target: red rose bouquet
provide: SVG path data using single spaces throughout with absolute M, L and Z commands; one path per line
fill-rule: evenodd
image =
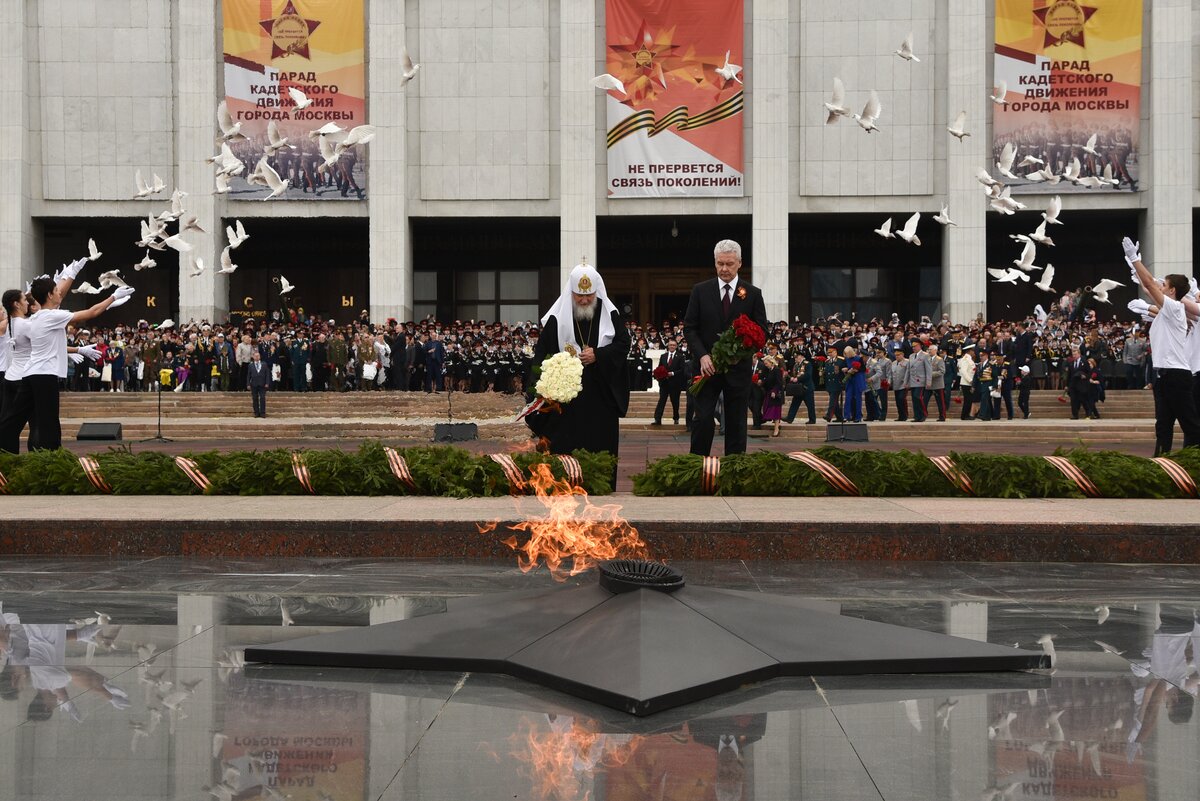
M 662 365 L 655 367 L 652 373 L 653 378 L 658 381 L 661 382 L 668 378 L 668 371 L 666 367 Z
M 742 314 L 735 318 L 730 328 L 722 333 L 712 348 L 710 353 L 713 363 L 715 374 L 724 374 L 734 365 L 744 360 L 762 349 L 766 340 L 765 331 L 746 315 Z M 697 376 L 689 387 L 689 393 L 698 394 L 707 381 L 707 377 Z

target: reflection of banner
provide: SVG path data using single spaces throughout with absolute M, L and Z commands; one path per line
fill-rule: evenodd
M 364 14 L 362 0 L 223 0 L 225 94 L 229 112 L 247 139 L 230 143 L 231 149 L 245 165 L 245 171 L 231 181 L 233 197 L 250 198 L 265 196 L 270 190 L 245 181 L 265 152 L 268 124 L 274 120 L 280 137 L 286 137 L 294 148 L 283 146 L 266 160 L 289 183 L 285 198 L 361 199 L 366 191 L 364 147 L 351 147 L 327 170 L 317 170 L 324 163 L 317 142 L 307 134 L 331 121 L 347 129 L 365 122 Z M 300 111 L 287 93 L 289 86 L 300 90 L 313 103 Z
M 1019 191 L 1044 191 L 1056 193 L 1094 189 L 1136 190 L 1139 173 L 1137 150 L 1139 137 L 1142 29 L 1142 0 L 996 0 L 994 83 L 1007 83 L 1007 105 L 994 105 L 994 163 L 1006 144 L 1011 142 L 1017 150 L 1012 172 L 1022 178 L 1019 182 L 992 172 Z M 1017 168 L 1026 156 L 1036 157 L 1057 177 L 1070 169 L 1073 178 L 1038 180 L 1041 164 L 1033 163 Z M 1093 134 L 1097 138 L 1089 153 L 1086 149 Z M 1078 175 L 1074 175 L 1074 160 L 1078 159 Z
M 624 83 L 625 93 L 614 90 L 607 92 L 608 193 L 610 197 L 679 196 L 743 196 L 743 73 L 734 71 L 743 61 L 743 1 L 735 0 L 606 0 L 607 71 Z

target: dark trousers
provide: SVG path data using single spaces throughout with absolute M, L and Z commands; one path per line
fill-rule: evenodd
M 926 401 L 927 405 L 930 397 L 935 402 L 938 412 L 938 420 L 943 422 L 946 418 L 946 390 L 943 388 L 929 390 L 929 396 Z
M 1011 387 L 1007 386 L 1001 386 L 1001 399 L 1008 419 L 1012 419 L 1014 415 L 1014 408 L 1012 396 Z M 1000 407 L 998 403 L 996 416 L 1000 417 Z
M 962 397 L 962 402 L 963 408 L 960 417 L 961 420 L 968 420 L 972 419 L 972 408 L 975 396 L 974 390 L 971 385 L 966 384 L 961 385 Z
M 1031 410 L 1029 405 L 1032 380 L 1026 377 L 1021 383 L 1019 388 L 1017 404 L 1023 415 L 1027 418 Z
M 250 388 L 252 399 L 253 412 L 255 417 L 266 417 L 266 402 L 268 389 L 264 386 L 254 386 Z
M 993 400 L 990 395 L 991 387 L 981 384 L 976 386 L 975 393 L 975 400 L 979 407 L 977 415 L 980 420 L 989 421 L 992 419 Z
M 1072 418 L 1077 418 L 1081 409 L 1085 406 L 1085 396 L 1086 390 L 1075 388 L 1073 385 L 1068 391 L 1070 399 L 1071 415 Z
M 913 419 L 919 422 L 924 421 L 927 416 L 927 390 L 923 387 L 912 387 L 910 390 L 912 398 L 913 414 Z
M 669 389 L 660 385 L 658 402 L 653 419 L 657 422 L 661 422 L 667 401 L 670 400 L 673 412 L 672 416 L 675 423 L 677 424 L 679 420 L 679 407 L 681 390 L 677 388 L 673 388 Z
M 723 426 L 725 433 L 725 454 L 745 453 L 747 437 L 747 410 L 749 395 L 749 386 L 728 386 L 725 375 L 714 375 L 706 381 L 701 391 L 692 398 L 695 409 L 691 438 L 690 453 L 706 456 L 710 455 L 715 428 L 715 410 L 719 394 L 724 394 L 723 411 Z
M 839 400 L 841 394 L 841 390 L 831 391 L 827 389 L 828 401 L 827 408 L 823 418 L 827 421 L 834 420 L 842 421 L 842 409 Z
M 22 380 L 28 384 L 30 397 L 33 405 L 30 428 L 29 450 L 49 449 L 54 450 L 61 447 L 60 403 L 59 397 L 60 389 L 58 376 L 49 375 L 31 375 Z
M 908 391 L 904 389 L 894 390 L 894 397 L 899 421 L 906 421 L 908 418 Z
M 757 429 L 761 428 L 763 421 L 763 414 L 762 410 L 765 392 L 760 385 L 752 384 L 749 390 L 748 402 L 754 428 Z
M 784 418 L 787 423 L 793 422 L 801 404 L 805 405 L 808 415 L 808 422 L 815 423 L 815 410 L 813 394 L 814 390 L 810 388 L 805 388 L 802 393 L 793 396 L 787 412 Z
M 1200 416 L 1197 411 L 1195 386 L 1195 379 L 1189 371 L 1181 369 L 1159 369 L 1154 384 L 1156 445 L 1155 456 L 1170 452 L 1173 445 L 1174 424 L 1177 420 L 1184 433 L 1184 447 L 1200 445 Z
M 0 415 L 0 450 L 15 454 L 19 453 L 19 440 L 21 432 L 27 424 L 32 422 L 33 402 L 30 389 L 24 381 L 11 381 L 5 380 L 1 390 L 3 397 L 1 402 L 3 411 Z M 33 439 L 33 431 L 31 426 L 31 444 Z

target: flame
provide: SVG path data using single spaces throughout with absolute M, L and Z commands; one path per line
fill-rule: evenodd
M 619 558 L 645 558 L 647 554 L 645 542 L 641 539 L 636 528 L 620 515 L 621 506 L 615 504 L 596 506 L 591 503 L 586 490 L 554 477 L 549 464 L 538 464 L 531 467 L 529 483 L 548 514 L 544 517 L 531 519 L 508 526 L 514 531 L 528 533 L 528 538 L 522 545 L 516 534 L 503 542 L 518 552 L 518 565 L 522 572 L 529 572 L 544 562 L 554 578 L 559 581 L 586 571 L 600 561 Z
M 591 783 L 597 769 L 623 765 L 633 756 L 644 738 L 637 735 L 607 735 L 599 732 L 596 722 L 590 719 L 574 719 L 564 715 L 551 721 L 549 731 L 541 731 L 529 718 L 522 718 L 520 729 L 509 738 L 510 756 L 522 764 L 521 774 L 533 780 L 533 790 L 539 798 L 560 801 L 587 801 L 591 790 L 584 788 Z

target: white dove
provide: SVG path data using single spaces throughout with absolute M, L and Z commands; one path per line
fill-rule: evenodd
M 592 78 L 589 82 L 592 86 L 605 91 L 616 91 L 622 94 L 626 94 L 624 83 L 611 74 L 605 73 Z
M 1050 659 L 1052 668 L 1056 661 L 1056 650 L 1053 641 L 1055 635 L 1045 634 L 1038 638 L 1037 643 L 1042 646 L 1043 651 Z
M 1061 177 L 1073 183 L 1078 183 L 1081 173 L 1081 162 L 1076 156 L 1066 167 Z
M 165 184 L 161 178 L 157 174 L 153 174 L 152 178 L 151 191 L 154 195 L 161 192 L 165 189 Z
M 318 172 L 324 174 L 328 168 L 334 165 L 340 157 L 342 152 L 335 143 L 323 135 L 318 141 L 319 148 L 323 163 L 318 166 Z
M 1020 270 L 1013 268 L 1002 269 L 994 268 L 988 268 L 987 271 L 998 283 L 1009 283 L 1015 285 L 1018 279 L 1028 283 L 1030 279 L 1028 274 Z
M 834 123 L 842 116 L 851 116 L 850 110 L 846 107 L 845 100 L 845 90 L 841 79 L 835 76 L 833 79 L 833 90 L 832 95 L 829 101 L 823 104 L 825 109 L 828 113 L 826 121 L 826 125 Z
M 1046 235 L 1045 232 L 1047 223 L 1044 219 L 1031 234 L 1025 235 L 1010 235 L 1010 238 L 1016 239 L 1022 241 L 1031 241 L 1042 245 L 1051 246 L 1056 246 L 1052 238 Z
M 1075 181 L 1076 185 L 1090 189 L 1094 189 L 1105 185 L 1105 182 L 1101 178 L 1094 176 L 1085 176 L 1079 178 Z
M 1051 263 L 1047 263 L 1043 270 L 1039 281 L 1034 282 L 1034 286 L 1043 291 L 1053 293 L 1057 291 L 1053 288 L 1052 283 L 1055 273 L 1055 269 Z M 1040 320 L 1044 319 L 1045 311 L 1043 310 L 1041 314 L 1044 316 L 1037 318 Z
M 1008 86 L 1006 81 L 1002 79 L 997 81 L 994 94 L 989 96 L 992 101 L 998 105 L 1007 106 L 1008 102 L 1006 98 L 1008 91 Z
M 1050 167 L 1046 166 L 1040 170 L 1028 173 L 1025 177 L 1028 181 L 1035 182 L 1047 182 L 1052 185 L 1056 185 L 1062 180 L 1062 176 L 1055 174 Z
M 1104 183 L 1109 185 L 1116 186 L 1120 183 L 1119 179 L 1115 179 L 1113 176 L 1111 163 L 1109 163 L 1104 166 L 1100 180 Z
M 183 222 L 180 227 L 180 232 L 191 230 L 206 234 L 206 230 L 198 224 L 198 219 L 196 215 L 190 215 L 183 219 Z
M 129 285 L 121 278 L 119 270 L 112 270 L 101 274 L 99 277 L 99 286 L 102 290 L 110 288 L 124 287 Z M 102 627 L 108 623 L 99 622 Z
M 145 181 L 142 176 L 140 169 L 135 170 L 135 179 L 136 191 L 135 198 L 140 198 L 147 197 L 152 194 L 152 189 Z
M 1098 618 L 1097 621 L 1098 625 L 1103 625 L 1110 616 L 1110 608 L 1106 605 L 1101 605 L 1094 608 L 1093 612 L 1097 613 Z
M 1091 289 L 1096 299 L 1104 303 L 1111 303 L 1108 297 L 1108 293 L 1113 289 L 1125 286 L 1121 283 L 1110 279 L 1103 279 Z
M 156 266 L 157 262 L 149 257 L 148 249 L 143 259 L 134 265 L 135 271 L 140 271 L 146 269 L 150 269 Z
M 314 140 L 324 136 L 333 136 L 345 132 L 345 129 L 333 122 L 329 122 L 320 128 L 309 132 L 309 137 Z
M 1064 224 L 1058 218 L 1062 208 L 1061 196 L 1054 196 L 1050 201 L 1045 211 L 1042 215 L 1045 221 L 1050 224 Z
M 1039 324 L 1044 323 L 1048 318 L 1048 314 L 1041 304 L 1037 304 L 1034 309 L 1033 314 Z M 1046 269 L 1043 273 L 1043 278 L 1048 274 L 1052 276 L 1053 274 L 1053 266 L 1048 264 Z
M 163 239 L 161 243 L 179 252 L 188 252 L 192 249 L 192 245 L 181 239 L 179 234 L 175 234 Z
M 948 699 L 938 706 L 935 712 L 935 720 L 941 720 L 943 730 L 949 729 L 949 723 L 950 715 L 954 707 L 958 706 L 959 700 Z
M 220 257 L 221 263 L 221 267 L 217 272 L 220 274 L 231 274 L 237 270 L 238 265 L 232 263 L 230 252 L 231 246 L 226 246 L 223 250 Z
M 284 276 L 280 275 L 280 280 L 281 290 L 279 294 L 282 295 L 290 293 L 294 289 L 294 285 L 290 284 Z
M 215 181 L 216 187 L 213 194 L 223 194 L 231 192 L 231 186 L 229 176 L 220 172 L 215 175 Z
M 369 143 L 374 137 L 376 133 L 375 127 L 370 125 L 361 125 L 350 129 L 344 139 L 336 145 L 336 149 L 339 155 L 355 145 L 364 145 Z
M 282 195 L 288 187 L 289 183 L 289 179 L 282 179 L 276 171 L 268 164 L 264 160 L 260 165 L 262 169 L 261 174 L 272 191 L 262 199 L 265 201 Z
M 221 132 L 221 139 L 227 141 L 235 141 L 247 138 L 240 133 L 242 122 L 234 122 L 228 110 L 226 101 L 222 100 L 218 105 L 217 110 L 217 118 L 218 126 Z
M 1065 740 L 1065 734 L 1059 721 L 1066 709 L 1061 710 L 1054 710 L 1050 712 L 1045 723 L 1045 727 L 1051 731 L 1051 740 L 1057 742 Z
M 1032 166 L 1044 166 L 1044 160 L 1032 155 L 1025 155 L 1016 167 L 1021 168 Z
M 234 226 L 227 226 L 225 229 L 230 248 L 235 249 L 251 237 L 246 232 L 240 220 L 236 220 Z
M 1032 241 L 1027 241 L 1019 258 L 1012 261 L 1021 271 L 1028 271 L 1032 268 L 1036 255 L 1036 247 Z
M 943 205 L 940 212 L 932 218 L 935 221 L 944 226 L 958 226 L 948 215 L 948 205 Z
M 189 273 L 189 277 L 199 277 L 204 271 L 205 267 L 201 257 L 194 257 L 192 264 L 192 268 Z
M 283 599 L 280 599 L 281 619 L 281 625 L 285 627 L 293 625 L 294 621 L 291 616 Z
M 985 168 L 980 168 L 976 174 L 976 179 L 986 187 L 999 186 L 1003 187 L 1003 184 L 992 177 Z
M 853 115 L 857 123 L 868 133 L 879 130 L 875 124 L 881 113 L 882 108 L 876 90 L 871 90 L 869 99 L 861 115 Z
M 286 147 L 290 149 L 296 149 L 295 145 L 289 144 L 289 138 L 280 136 L 277 124 L 273 119 L 268 124 L 267 133 L 268 141 L 263 150 L 267 153 L 273 155 L 278 151 Z
M 742 66 L 730 63 L 730 52 L 732 51 L 727 50 L 723 66 L 714 71 L 727 81 L 735 81 L 740 84 L 743 83 L 737 76 L 742 70 Z
M 150 734 L 147 730 L 146 724 L 131 720 L 129 722 L 132 729 L 131 753 L 136 753 L 137 751 L 140 739 L 148 739 Z
M 947 127 L 947 131 L 961 141 L 963 138 L 972 135 L 965 130 L 967 112 L 964 110 L 958 113 L 952 125 Z
M 244 164 L 232 151 L 227 143 L 221 142 L 221 152 L 210 160 L 206 160 L 218 167 L 218 174 L 230 176 L 237 175 L 244 171 Z
M 175 322 L 169 317 L 156 326 L 157 329 L 164 330 L 170 329 L 175 326 Z
M 894 53 L 907 61 L 913 61 L 920 62 L 920 59 L 913 53 L 913 44 L 914 34 L 910 31 L 900 46 Z
M 88 240 L 88 249 L 89 253 L 88 257 L 88 261 L 94 262 L 100 258 L 103 254 L 98 250 L 93 238 Z
M 884 238 L 894 238 L 895 234 L 891 232 L 892 218 L 888 217 L 878 229 L 874 229 L 875 233 Z
M 1011 141 L 1005 144 L 1001 152 L 998 163 L 996 161 L 996 167 L 999 173 L 1005 177 L 1015 180 L 1019 180 L 1019 176 L 1015 175 L 1012 171 L 1012 167 L 1016 156 L 1016 149 Z
M 905 241 L 916 246 L 920 246 L 921 242 L 916 232 L 920 216 L 920 212 L 916 212 L 907 220 L 903 228 L 896 232 L 896 236 Z
M 102 290 L 101 288 L 92 286 L 89 282 L 83 281 L 71 289 L 71 294 L 99 294 Z
M 288 95 L 294 104 L 297 111 L 302 110 L 310 106 L 314 101 L 308 98 L 303 91 L 295 87 L 289 86 L 287 89 Z
M 1100 155 L 1095 149 L 1095 145 L 1099 134 L 1093 133 L 1089 138 L 1086 144 L 1082 146 L 1083 152 L 1099 157 Z
M 406 47 L 403 52 L 403 65 L 399 85 L 402 88 L 415 77 L 421 66 L 413 62 Z

